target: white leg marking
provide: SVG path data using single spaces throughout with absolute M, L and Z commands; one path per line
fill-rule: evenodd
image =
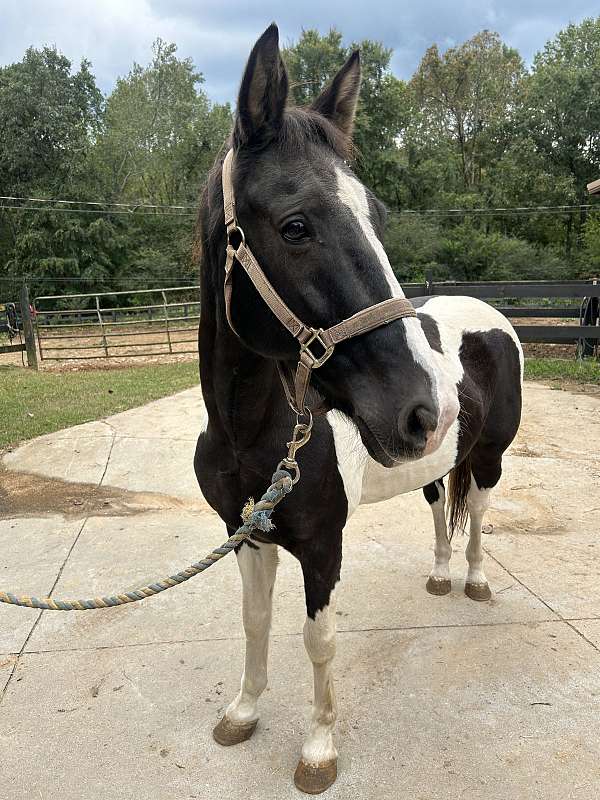
M 465 552 L 468 564 L 467 583 L 479 585 L 487 584 L 487 579 L 483 570 L 483 554 L 481 541 L 483 518 L 489 504 L 490 489 L 479 489 L 473 477 L 471 477 L 471 485 L 467 497 L 467 504 L 470 517 L 470 523 L 469 540 Z
M 441 482 L 436 482 L 436 486 L 441 497 L 434 503 L 431 506 L 434 522 L 435 534 L 434 557 L 434 564 L 429 577 L 438 581 L 445 581 L 450 579 L 449 564 L 452 552 L 452 548 L 448 539 L 445 508 L 445 491 Z
M 337 716 L 337 707 L 334 693 L 332 663 L 336 648 L 336 589 L 334 588 L 330 597 L 329 605 L 317 612 L 314 620 L 307 618 L 304 627 L 304 639 L 306 650 L 313 664 L 314 684 L 314 696 L 312 718 L 308 735 L 302 749 L 302 759 L 307 763 L 316 765 L 337 758 L 337 752 L 334 746 L 332 736 Z
M 267 670 L 268 644 L 271 621 L 272 596 L 278 560 L 277 545 L 260 543 L 257 550 L 244 544 L 237 555 L 238 562 L 243 584 L 243 621 L 246 638 L 245 664 L 239 693 L 226 710 L 226 715 L 232 723 L 242 724 L 256 721 L 259 717 L 257 708 L 258 700 L 267 685 Z

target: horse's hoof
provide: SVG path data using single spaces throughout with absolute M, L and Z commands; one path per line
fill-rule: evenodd
M 472 600 L 481 602 L 491 600 L 491 591 L 487 583 L 478 584 L 466 582 L 464 590 L 466 595 Z
M 235 724 L 228 719 L 225 715 L 213 729 L 213 737 L 217 743 L 223 746 L 230 746 L 239 744 L 249 739 L 253 734 L 257 725 L 257 721 L 240 724 Z
M 437 578 L 429 575 L 426 586 L 426 591 L 433 595 L 440 596 L 448 594 L 451 590 L 451 580 L 447 578 Z
M 323 792 L 329 788 L 335 781 L 337 777 L 337 759 L 333 759 L 319 764 L 313 764 L 306 762 L 302 759 L 298 763 L 294 776 L 294 781 L 297 788 L 303 792 L 310 794 L 318 794 Z

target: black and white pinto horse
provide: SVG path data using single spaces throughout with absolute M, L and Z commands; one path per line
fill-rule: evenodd
M 321 404 L 310 442 L 298 455 L 302 479 L 274 514 L 273 543 L 258 541 L 242 545 L 236 553 L 243 584 L 243 619 L 246 637 L 245 665 L 240 690 L 213 733 L 224 746 L 239 743 L 253 734 L 258 718 L 258 700 L 267 684 L 267 654 L 278 545 L 298 558 L 303 572 L 307 613 L 303 638 L 315 671 L 312 719 L 295 776 L 297 787 L 316 794 L 335 781 L 337 753 L 332 739 L 336 716 L 332 669 L 335 650 L 336 596 L 342 561 L 342 532 L 357 505 L 375 502 L 422 487 L 433 513 L 435 533 L 434 564 L 426 588 L 436 596 L 450 592 L 450 534 L 470 516 L 465 592 L 472 600 L 489 600 L 490 592 L 482 564 L 481 527 L 490 492 L 500 479 L 502 456 L 517 432 L 521 409 L 522 351 L 508 320 L 488 305 L 472 298 L 439 296 L 414 300 L 418 317 L 400 319 L 339 344 L 327 362 L 312 374 L 313 401 Z M 277 292 L 304 323 L 324 328 L 387 298 L 404 296 L 381 244 L 386 211 L 347 166 L 360 78 L 359 54 L 355 52 L 310 108 L 287 107 L 288 81 L 278 47 L 278 29 L 272 24 L 254 46 L 241 83 L 234 131 L 229 145 L 235 152 L 234 188 L 239 222 L 255 255 Z M 282 454 L 294 422 L 278 377 L 277 362 L 294 367 L 299 346 L 266 306 L 241 267 L 233 271 L 232 330 L 226 317 L 223 289 L 226 242 L 219 158 L 204 190 L 199 217 L 202 316 L 199 333 L 200 375 L 208 422 L 197 443 L 195 468 L 201 491 L 232 532 L 238 527 L 240 510 L 249 496 L 261 496 Z M 447 505 L 443 477 L 449 476 Z

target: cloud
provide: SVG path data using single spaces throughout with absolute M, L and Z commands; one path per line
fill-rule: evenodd
M 217 101 L 234 100 L 239 79 L 250 48 L 257 37 L 272 20 L 279 23 L 283 43 L 297 39 L 302 29 L 314 27 L 325 33 L 330 27 L 338 27 L 348 42 L 371 37 L 394 49 L 392 68 L 400 77 L 409 78 L 427 47 L 435 41 L 443 48 L 460 43 L 483 28 L 495 29 L 529 61 L 551 36 L 569 23 L 598 13 L 595 0 L 533 0 L 527 3 L 517 0 L 464 0 L 460 3 L 437 0 L 399 4 L 394 0 L 349 3 L 345 0 L 306 0 L 302 3 L 289 4 L 267 0 L 259 3 L 235 0 L 119 0 L 22 0 L 3 4 L 3 18 L 0 30 L 0 53 L 3 64 L 20 60 L 28 45 L 54 44 L 75 63 L 85 57 L 90 60 L 99 84 L 105 92 L 110 91 L 117 77 L 128 72 L 134 60 L 143 64 L 150 60 L 152 42 L 158 37 L 177 43 L 181 57 L 191 57 L 206 79 L 206 92 Z

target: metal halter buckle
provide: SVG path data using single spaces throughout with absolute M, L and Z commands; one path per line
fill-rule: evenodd
M 312 369 L 317 368 L 324 364 L 332 354 L 334 350 L 334 346 L 327 346 L 320 337 L 324 332 L 323 328 L 318 329 L 310 328 L 312 335 L 307 341 L 300 346 L 300 354 L 306 353 L 312 361 L 311 367 Z M 318 357 L 310 350 L 309 346 L 316 341 L 322 347 L 324 351 L 320 357 Z
M 296 460 L 296 452 L 310 441 L 313 424 L 312 414 L 308 408 L 304 412 L 308 417 L 308 422 L 304 423 L 300 422 L 300 416 L 298 413 L 296 419 L 296 424 L 294 428 L 291 441 L 287 442 L 288 451 L 287 456 L 278 464 L 278 469 L 293 470 L 295 474 L 292 480 L 293 484 L 297 483 L 300 477 L 300 472 L 298 464 Z

